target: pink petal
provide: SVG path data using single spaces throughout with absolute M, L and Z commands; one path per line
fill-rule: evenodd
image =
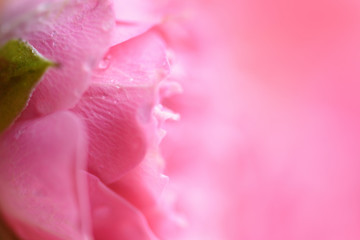
M 87 239 L 89 232 L 88 216 L 86 215 L 87 205 L 85 179 L 79 176 L 79 170 L 85 168 L 86 152 L 86 140 L 82 124 L 76 116 L 68 112 L 59 112 L 40 119 L 20 122 L 7 131 L 0 139 L 0 206 L 9 223 L 23 239 L 45 240 L 52 239 L 74 240 Z
M 159 156 L 155 156 L 151 157 L 148 157 L 135 168 L 130 171 L 123 176 L 120 180 L 108 186 L 117 193 L 139 209 L 144 210 L 156 206 L 163 190 L 168 182 L 168 177 L 162 174 L 161 175 L 162 169 L 159 165 L 162 165 L 162 161 Z
M 159 22 L 161 18 L 168 0 L 123 0 L 121 1 L 114 1 L 114 7 L 117 21 L 126 22 L 136 23 Z
M 74 106 L 88 86 L 90 78 L 91 70 L 101 57 L 110 43 L 111 31 L 115 22 L 112 5 L 108 0 L 90 0 L 92 1 L 81 2 L 65 1 L 47 2 L 29 7 L 28 11 L 14 18 L 9 19 L 2 19 L 7 23 L 2 25 L 3 36 L 2 41 L 12 38 L 21 38 L 29 42 L 42 54 L 47 58 L 60 65 L 49 70 L 34 92 L 25 115 L 33 116 L 35 114 L 48 114 L 55 111 L 67 109 Z
M 147 158 L 136 167 L 123 176 L 120 180 L 109 185 L 109 187 L 119 195 L 128 201 L 142 212 L 146 218 L 153 232 L 161 239 L 172 239 L 181 232 L 186 225 L 187 224 L 185 219 L 177 213 L 176 205 L 176 197 L 173 192 L 165 189 L 169 181 L 168 177 L 162 174 L 163 170 L 163 163 L 161 158 L 157 155 L 148 154 Z
M 147 209 L 145 213 L 147 219 L 151 228 L 156 235 L 161 239 L 188 239 L 184 237 L 184 233 L 187 229 L 188 225 L 187 218 L 178 213 L 178 210 L 175 205 L 176 201 L 172 203 L 173 199 L 172 193 L 167 197 L 165 193 L 163 197 L 162 196 L 162 201 L 156 206 L 152 208 Z
M 135 37 L 143 33 L 161 22 L 165 17 L 165 13 L 167 12 L 168 0 L 145 1 L 143 0 L 124 0 L 120 1 L 114 1 L 114 7 L 116 18 L 116 25 L 115 30 L 113 33 L 112 41 L 112 45 L 116 45 L 133 37 Z
M 89 160 L 89 171 L 98 177 L 107 184 L 116 181 L 125 173 L 142 161 L 148 149 L 152 143 L 152 138 L 156 129 L 152 113 L 152 108 L 156 102 L 156 84 L 166 73 L 168 69 L 164 47 L 158 37 L 150 33 L 111 48 L 93 77 L 93 83 L 78 104 L 73 110 L 81 115 L 87 123 L 90 137 Z
M 166 48 L 164 42 L 157 33 L 153 31 L 150 31 L 135 38 L 110 48 L 99 65 L 95 72 L 93 79 L 94 82 L 99 82 L 122 86 L 129 86 L 150 85 L 164 78 L 170 72 L 169 65 L 166 53 Z
M 153 89 L 149 88 L 145 89 L 119 89 L 114 86 L 110 85 L 93 84 L 84 95 L 80 102 L 73 110 L 81 115 L 86 122 L 88 126 L 90 146 L 89 151 L 89 171 L 99 177 L 107 183 L 117 180 L 119 177 L 139 163 L 144 157 L 146 152 L 147 144 L 145 133 L 141 126 L 139 121 L 148 121 L 147 119 L 138 119 L 142 117 L 146 118 L 149 114 L 153 96 Z
M 109 45 L 113 46 L 128 40 L 132 38 L 140 35 L 147 31 L 152 27 L 154 26 L 154 23 L 140 23 L 142 24 L 136 23 L 131 23 L 117 22 L 115 26 L 114 30 L 112 33 L 111 44 Z
M 91 204 L 93 222 L 94 228 L 93 226 L 94 235 L 96 240 L 104 240 L 102 239 L 111 240 L 156 240 L 156 238 L 151 231 L 143 215 L 134 207 L 121 197 L 110 190 L 97 178 L 91 174 L 87 174 L 89 182 L 89 189 Z

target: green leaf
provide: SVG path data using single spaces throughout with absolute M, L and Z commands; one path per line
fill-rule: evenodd
M 10 126 L 26 106 L 32 92 L 46 70 L 49 67 L 55 64 L 44 58 L 29 44 L 20 40 L 10 40 L 0 48 L 0 133 Z

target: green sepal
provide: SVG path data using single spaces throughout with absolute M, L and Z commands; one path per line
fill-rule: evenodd
M 41 56 L 30 44 L 20 40 L 10 40 L 0 48 L 0 133 L 1 133 L 10 126 L 26 106 L 32 92 L 37 84 L 38 83 L 48 67 L 56 65 L 54 63 Z

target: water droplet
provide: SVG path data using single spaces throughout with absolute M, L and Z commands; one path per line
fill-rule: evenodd
M 108 56 L 106 57 L 102 60 L 100 62 L 98 66 L 100 69 L 107 69 L 109 67 L 111 58 L 112 57 Z

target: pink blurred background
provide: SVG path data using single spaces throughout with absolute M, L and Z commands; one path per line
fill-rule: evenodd
M 185 93 L 167 100 L 165 104 L 181 114 L 180 122 L 167 122 L 168 134 L 163 143 L 165 158 L 169 161 L 167 171 L 172 180 L 170 187 L 179 193 L 177 207 L 185 212 L 190 230 L 185 233 L 185 239 L 270 240 L 309 240 L 313 239 L 340 240 L 360 240 L 360 97 L 359 93 L 360 87 L 360 2 L 351 0 L 336 1 L 332 0 L 274 0 L 186 1 L 187 5 L 175 21 L 169 20 L 168 28 L 175 33 L 168 35 L 168 40 L 173 46 L 180 68 L 179 77 Z

